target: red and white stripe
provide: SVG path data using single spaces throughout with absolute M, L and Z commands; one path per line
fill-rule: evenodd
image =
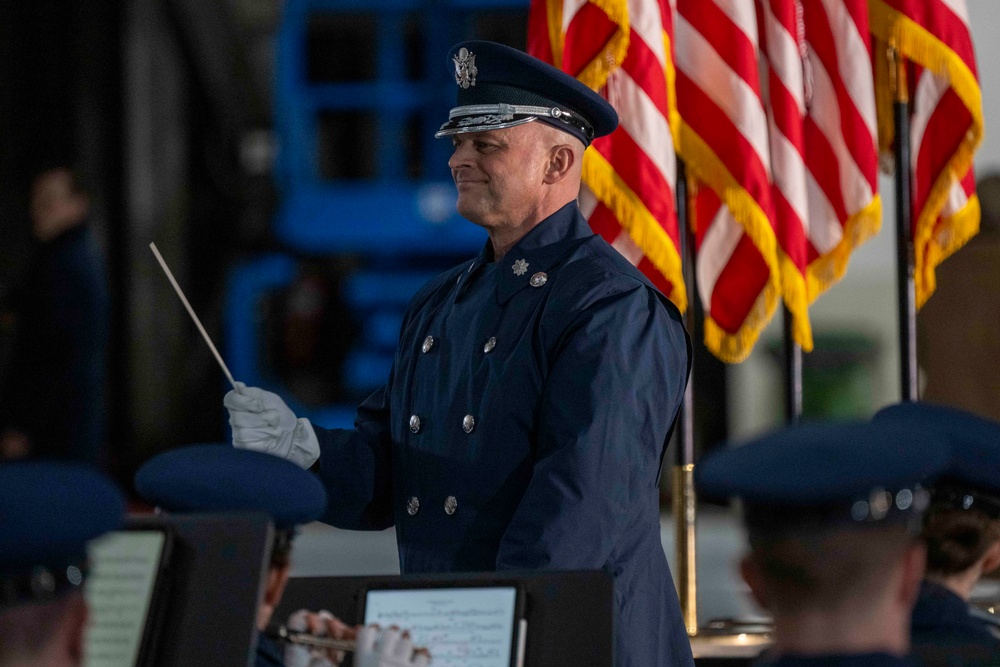
M 798 342 L 808 349 L 811 345 L 806 307 L 845 272 L 848 252 L 878 229 L 880 212 L 877 190 L 877 124 L 868 33 L 867 5 L 864 0 L 819 0 L 805 4 L 795 0 L 758 0 L 762 14 L 763 36 L 768 68 L 768 109 L 771 122 L 770 146 L 772 151 L 776 231 L 783 256 L 783 297 L 795 317 Z
M 923 236 L 928 241 L 917 244 L 916 275 L 921 287 L 917 293 L 925 295 L 917 301 L 921 306 L 934 290 L 936 283 L 934 269 L 944 258 L 943 248 L 953 249 L 965 241 L 954 239 L 954 226 L 949 222 L 963 212 L 975 194 L 975 183 L 971 166 L 961 179 L 952 178 L 947 190 L 948 194 L 935 218 L 931 219 L 927 210 L 928 200 L 938 179 L 942 176 L 943 166 L 955 145 L 959 144 L 973 120 L 970 112 L 946 80 L 930 71 L 916 66 L 917 82 L 912 99 L 911 131 L 910 136 L 912 156 L 911 165 L 914 237 Z M 938 257 L 928 256 L 937 251 Z
M 618 112 L 620 123 L 614 134 L 596 139 L 585 155 L 584 184 L 580 198 L 581 210 L 594 230 L 641 270 L 682 308 L 687 306 L 678 253 L 679 239 L 674 198 L 676 163 L 670 117 L 669 73 L 673 68 L 670 38 L 672 31 L 669 5 L 653 0 L 622 0 L 618 8 L 615 3 L 601 3 L 604 9 L 585 0 L 533 0 L 529 30 L 529 53 L 559 64 L 563 70 L 586 81 L 585 73 L 595 57 L 609 50 L 610 26 L 624 27 L 610 20 L 605 9 L 618 16 L 627 16 L 627 48 L 620 66 L 609 72 L 600 90 Z M 550 59 L 540 39 L 542 15 L 549 21 L 561 14 L 560 27 L 563 43 L 558 59 L 551 29 L 547 30 Z
M 762 100 L 758 63 L 757 17 L 754 4 L 745 0 L 678 0 L 675 26 L 678 110 L 681 118 L 680 149 L 693 185 L 693 210 L 696 229 L 697 274 L 699 294 L 706 313 L 706 346 L 724 361 L 737 362 L 746 357 L 774 309 L 778 294 L 778 268 L 774 234 L 768 118 Z
M 871 0 L 872 31 L 882 42 L 894 44 L 903 58 L 910 61 L 908 81 L 911 116 L 910 130 L 912 201 L 912 234 L 914 242 L 916 302 L 919 308 L 933 293 L 936 286 L 935 269 L 938 264 L 958 249 L 978 231 L 979 209 L 975 194 L 972 157 L 981 140 L 983 128 L 982 101 L 965 0 Z M 888 115 L 889 110 L 880 108 L 879 112 Z

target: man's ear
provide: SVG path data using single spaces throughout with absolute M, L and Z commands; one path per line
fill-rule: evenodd
M 280 602 L 290 574 L 290 563 L 282 566 L 271 567 L 268 573 L 263 598 L 258 611 L 257 625 L 259 630 L 264 630 L 270 622 L 273 612 Z
M 759 606 L 764 609 L 769 609 L 768 600 L 760 569 L 754 561 L 751 554 L 746 554 L 740 561 L 739 565 L 741 577 L 750 589 L 752 597 Z
M 84 659 L 85 635 L 89 619 L 89 610 L 84 597 L 82 593 L 72 593 L 73 597 L 69 602 L 65 613 L 66 633 L 66 651 L 76 664 L 82 664 Z
M 982 573 L 987 574 L 997 569 L 1000 565 L 1000 540 L 996 540 L 988 549 L 982 558 Z
M 560 182 L 570 174 L 577 160 L 576 153 L 571 145 L 565 144 L 558 144 L 550 148 L 547 167 L 544 175 L 543 182 L 547 184 L 554 184 Z
M 920 587 L 925 574 L 927 550 L 924 541 L 915 541 L 907 550 L 903 559 L 901 586 L 900 590 L 903 603 L 910 609 L 914 606 L 919 595 Z

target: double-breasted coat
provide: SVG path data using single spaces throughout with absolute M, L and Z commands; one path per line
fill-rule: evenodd
M 602 569 L 614 577 L 616 602 L 616 664 L 637 667 L 692 665 L 690 647 L 660 540 L 658 476 L 664 449 L 682 397 L 689 370 L 690 344 L 677 309 L 616 251 L 589 229 L 574 201 L 529 231 L 500 261 L 493 261 L 489 243 L 479 256 L 439 276 L 415 295 L 404 317 L 398 349 L 387 384 L 360 405 L 354 430 L 316 430 L 320 446 L 319 473 L 330 495 L 326 522 L 347 529 L 396 529 L 401 570 L 405 573 L 537 569 L 567 570 Z

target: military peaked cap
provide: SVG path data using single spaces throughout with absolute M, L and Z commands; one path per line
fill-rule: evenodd
M 321 482 L 311 473 L 284 459 L 264 453 L 238 449 L 224 443 L 188 446 L 160 454 L 143 465 L 135 476 L 136 489 L 144 499 L 169 512 L 182 513 L 245 511 L 263 512 L 271 516 L 277 529 L 284 530 L 316 520 L 326 511 L 327 496 Z
M 928 498 L 923 486 L 938 477 L 947 468 L 951 451 L 920 430 L 877 423 L 842 423 L 789 427 L 707 456 L 695 469 L 698 492 L 708 497 L 722 498 L 736 496 L 743 500 L 747 509 L 747 522 L 753 524 L 754 518 L 799 517 L 831 523 L 871 523 L 919 512 L 927 507 Z
M 84 465 L 50 461 L 26 461 L 0 464 L 0 610 L 23 603 L 49 600 L 81 585 L 86 574 L 87 546 L 88 541 L 121 527 L 125 514 L 125 498 L 115 484 L 100 472 Z
M 540 60 L 511 47 L 487 41 L 468 41 L 453 46 L 448 57 L 449 65 L 454 68 L 455 80 L 458 87 L 457 104 L 450 112 L 448 121 L 442 125 L 436 137 L 506 128 L 537 120 L 572 134 L 587 145 L 595 138 L 609 134 L 618 126 L 618 116 L 614 109 L 605 99 L 575 78 Z
M 933 501 L 962 509 L 978 509 L 995 518 L 1000 518 L 1000 424 L 974 414 L 955 408 L 921 402 L 907 402 L 889 406 L 878 412 L 872 421 L 912 429 L 923 429 L 936 435 L 941 446 L 950 448 L 952 458 L 948 468 L 934 488 Z

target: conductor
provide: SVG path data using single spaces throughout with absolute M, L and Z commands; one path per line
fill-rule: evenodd
M 454 148 L 449 164 L 458 191 L 457 212 L 489 233 L 480 255 L 437 277 L 417 293 L 404 315 L 399 346 L 386 385 L 360 404 L 353 430 L 327 430 L 295 416 L 276 394 L 242 385 L 225 396 L 236 447 L 269 452 L 316 471 L 327 490 L 330 502 L 323 520 L 344 529 L 375 530 L 395 526 L 403 573 L 546 569 L 602 569 L 615 578 L 616 664 L 624 666 L 692 665 L 691 651 L 660 540 L 658 479 L 663 453 L 685 388 L 690 358 L 688 338 L 676 308 L 639 272 L 590 229 L 577 208 L 584 151 L 593 139 L 615 131 L 618 115 L 607 101 L 567 74 L 509 47 L 480 40 L 456 45 L 448 55 L 457 87 L 457 103 L 435 136 L 451 138 Z

